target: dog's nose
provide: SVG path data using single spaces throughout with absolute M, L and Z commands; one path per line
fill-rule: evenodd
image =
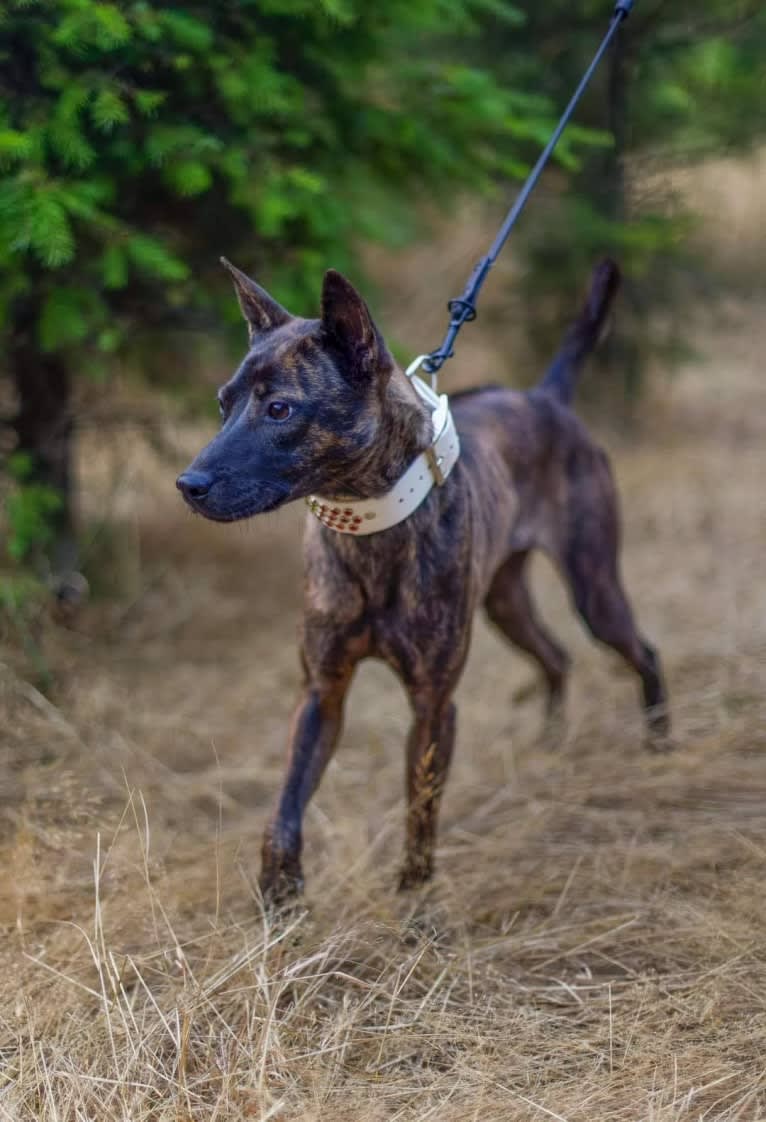
M 176 481 L 176 486 L 187 499 L 198 501 L 206 497 L 213 483 L 213 478 L 209 474 L 198 471 L 186 471 L 179 476 Z

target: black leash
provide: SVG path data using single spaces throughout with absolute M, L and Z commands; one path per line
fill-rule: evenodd
M 621 24 L 628 17 L 635 0 L 617 0 L 609 28 L 596 53 L 565 110 L 555 130 L 517 197 L 486 256 L 481 259 L 475 267 L 461 297 L 450 300 L 447 305 L 451 318 L 447 332 L 440 347 L 426 356 L 422 362 L 423 370 L 432 375 L 432 382 L 435 388 L 435 376 L 447 359 L 453 356 L 453 347 L 459 331 L 463 324 L 476 318 L 476 300 L 489 271 L 500 253 L 512 229 L 524 208 L 545 166 L 593 74 Z

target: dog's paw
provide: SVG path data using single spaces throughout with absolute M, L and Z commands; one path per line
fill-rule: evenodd
M 676 744 L 671 734 L 670 718 L 666 709 L 660 706 L 648 711 L 647 730 L 645 745 L 648 750 L 658 754 L 670 752 L 675 749 Z
M 428 883 L 433 878 L 433 862 L 429 859 L 408 859 L 401 870 L 398 883 L 398 892 L 404 892 L 419 888 Z
M 644 744 L 646 750 L 654 754 L 667 754 L 676 750 L 678 746 L 677 741 L 668 733 L 656 733 L 650 730 L 647 734 Z
M 537 744 L 542 750 L 550 752 L 558 751 L 564 746 L 566 735 L 566 725 L 562 713 L 558 712 L 546 716 L 537 739 Z
M 259 887 L 265 906 L 271 910 L 278 910 L 292 904 L 302 896 L 304 888 L 304 879 L 300 863 L 297 858 L 280 855 L 271 854 L 264 862 L 259 879 Z
M 266 906 L 272 909 L 279 909 L 299 900 L 303 894 L 304 882 L 302 878 L 286 877 L 282 876 L 273 880 L 258 879 L 261 895 Z
M 555 751 L 562 748 L 565 742 L 567 729 L 565 711 L 562 697 L 557 695 L 551 695 L 548 699 L 544 715 L 542 727 L 538 739 L 538 743 L 541 748 L 548 751 Z

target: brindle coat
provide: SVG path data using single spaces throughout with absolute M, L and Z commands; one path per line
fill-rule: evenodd
M 336 533 L 308 514 L 305 541 L 305 607 L 302 648 L 305 687 L 293 720 L 286 779 L 264 839 L 261 884 L 265 894 L 278 897 L 301 888 L 302 818 L 339 738 L 345 695 L 360 659 L 383 658 L 403 680 L 415 715 L 407 744 L 407 828 L 403 888 L 431 877 L 437 812 L 454 746 L 456 717 L 453 693 L 468 655 L 473 614 L 481 603 L 504 636 L 539 662 L 547 684 L 548 712 L 555 713 L 562 699 L 569 659 L 538 619 L 524 577 L 531 550 L 545 550 L 566 577 L 577 609 L 595 637 L 618 651 L 640 676 L 650 736 L 657 742 L 668 734 L 666 696 L 657 654 L 636 629 L 618 571 L 619 524 L 616 493 L 607 458 L 568 406 L 579 366 L 595 344 L 619 280 L 617 266 L 605 261 L 596 271 L 588 300 L 541 385 L 526 394 L 495 387 L 454 395 L 451 404 L 463 451 L 452 473 L 407 520 L 383 532 L 360 538 Z M 239 369 L 219 393 L 223 427 L 177 482 L 191 508 L 221 522 L 248 517 L 312 493 L 370 498 L 385 493 L 432 438 L 429 413 L 391 357 L 360 295 L 338 272 L 326 273 L 319 321 L 293 317 L 245 275 L 227 264 L 250 330 L 250 349 Z

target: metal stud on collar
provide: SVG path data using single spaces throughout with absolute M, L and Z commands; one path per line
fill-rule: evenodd
M 330 528 L 353 533 L 358 532 L 363 520 L 362 516 L 356 514 L 352 508 L 324 503 L 314 497 L 309 497 L 305 500 L 311 511 L 322 523 Z M 375 515 L 366 514 L 367 519 Z

